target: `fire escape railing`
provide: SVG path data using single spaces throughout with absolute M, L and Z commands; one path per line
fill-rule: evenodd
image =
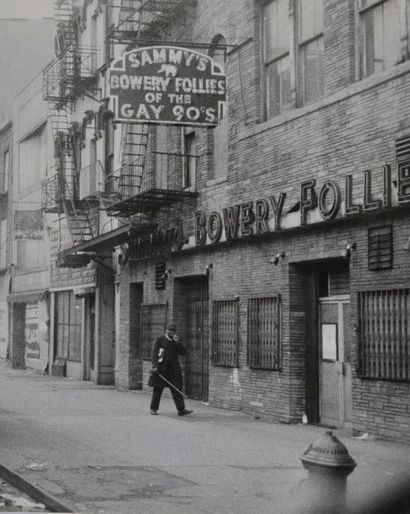
M 188 174 L 195 171 L 199 157 L 196 155 L 168 152 L 154 151 L 147 151 L 147 162 L 141 174 L 141 166 L 138 162 L 125 164 L 120 168 L 111 173 L 106 175 L 105 184 L 105 193 L 114 195 L 119 199 L 128 198 L 153 189 L 159 190 L 182 189 L 181 185 L 174 188 L 170 187 L 166 182 L 168 177 L 183 176 L 184 172 Z
M 95 87 L 97 83 L 96 70 L 96 62 L 97 50 L 83 47 L 79 48 L 74 45 L 69 45 L 63 50 L 61 55 L 57 57 L 44 69 L 43 74 L 42 94 L 44 100 L 54 102 L 58 105 L 63 106 L 78 95 Z
M 157 39 L 161 39 L 161 33 L 172 23 L 177 23 L 182 26 L 186 23 L 184 14 L 187 8 L 196 6 L 196 0 L 142 0 L 138 1 L 130 0 L 121 0 L 117 25 L 109 32 L 109 39 L 120 42 L 126 40 L 144 39 L 148 40 Z M 113 0 L 108 5 L 109 9 L 114 9 Z
M 138 164 L 129 163 L 125 164 L 119 169 L 110 174 L 106 175 L 105 189 L 107 201 L 106 206 L 107 213 L 112 216 L 127 217 L 140 213 L 151 214 L 162 207 L 197 196 L 188 183 L 184 184 L 183 180 L 178 180 L 178 184 L 173 182 L 176 177 L 193 176 L 198 165 L 199 156 L 188 154 L 154 151 L 147 151 L 146 162 L 143 168 Z

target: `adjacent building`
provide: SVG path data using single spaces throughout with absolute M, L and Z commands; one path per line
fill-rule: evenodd
M 50 277 L 49 258 L 50 250 L 49 246 L 50 216 L 45 215 L 41 207 L 42 191 L 41 184 L 52 171 L 53 161 L 53 149 L 48 124 L 47 104 L 42 101 L 42 74 L 39 74 L 25 86 L 14 99 L 13 120 L 13 172 L 10 178 L 11 203 L 10 208 L 9 245 L 9 285 L 7 298 L 9 306 L 10 324 L 9 343 L 10 347 L 9 354 L 13 367 L 30 367 L 45 371 L 48 366 L 49 342 L 49 291 Z
M 10 207 L 9 196 L 9 183 L 12 158 L 12 124 L 10 121 L 3 124 L 0 129 L 0 358 L 8 358 L 8 328 L 9 324 L 7 298 L 9 291 L 10 280 L 9 257 L 8 253 L 9 249 L 8 240 L 9 242 L 9 211 Z
M 50 297 L 51 370 L 127 389 L 147 388 L 152 343 L 167 319 L 174 319 L 187 348 L 184 386 L 189 397 L 283 423 L 309 422 L 369 432 L 388 438 L 409 441 L 410 197 L 410 76 L 409 43 L 410 2 L 406 0 L 365 0 L 177 1 L 59 1 L 56 58 L 44 71 L 43 97 L 48 101 L 55 151 L 56 173 L 43 183 L 44 210 L 58 217 L 51 229 L 52 257 Z
M 3 71 L 0 83 L 0 317 L 0 358 L 9 357 L 14 366 L 32 366 L 44 369 L 47 365 L 48 343 L 42 320 L 47 320 L 46 314 L 38 314 L 37 297 L 32 295 L 34 291 L 46 291 L 48 280 L 48 251 L 40 241 L 46 238 L 41 207 L 41 182 L 47 170 L 46 156 L 47 109 L 41 98 L 41 79 L 38 75 L 53 54 L 54 19 L 0 19 L 0 66 Z M 43 268 L 43 279 L 39 280 L 29 270 Z M 44 336 L 39 335 L 39 325 Z

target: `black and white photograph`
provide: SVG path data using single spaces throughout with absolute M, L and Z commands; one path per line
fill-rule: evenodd
M 410 514 L 410 0 L 0 0 L 0 512 L 109 514 Z

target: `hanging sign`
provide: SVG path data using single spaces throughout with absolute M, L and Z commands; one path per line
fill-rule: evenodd
M 217 126 L 221 104 L 226 100 L 226 81 L 223 68 L 209 56 L 185 48 L 168 46 L 155 46 L 136 49 L 125 53 L 120 59 L 114 61 L 108 72 L 108 95 L 113 98 L 116 121 L 122 122 L 185 125 Z

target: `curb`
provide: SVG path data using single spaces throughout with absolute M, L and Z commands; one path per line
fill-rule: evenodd
M 38 502 L 43 503 L 48 510 L 52 512 L 75 512 L 62 503 L 51 495 L 47 493 L 40 488 L 34 485 L 19 474 L 0 464 L 0 477 Z

